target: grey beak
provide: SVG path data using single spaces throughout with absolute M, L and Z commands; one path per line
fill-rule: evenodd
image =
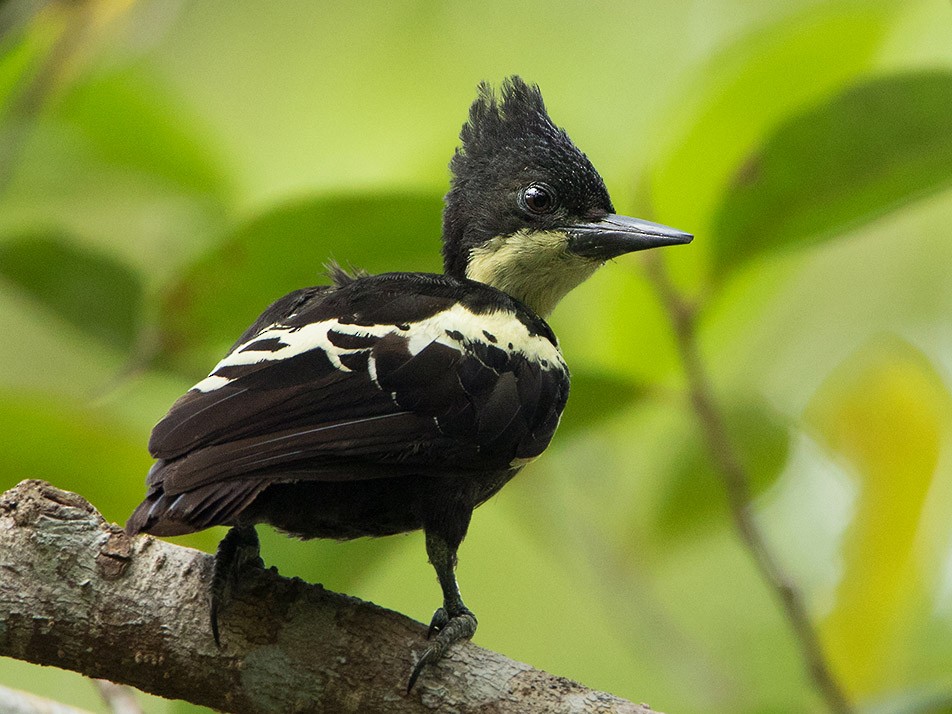
M 598 221 L 571 225 L 566 230 L 569 236 L 569 250 L 581 256 L 601 260 L 608 260 L 630 252 L 663 246 L 689 243 L 693 239 L 693 235 L 667 226 L 640 219 L 614 214 L 610 214 Z

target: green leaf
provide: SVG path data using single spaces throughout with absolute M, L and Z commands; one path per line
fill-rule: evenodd
M 610 374 L 582 368 L 572 369 L 570 398 L 559 426 L 559 439 L 564 438 L 568 434 L 575 434 L 597 425 L 602 421 L 629 407 L 646 393 L 644 385 Z
M 785 122 L 766 142 L 743 163 L 717 212 L 712 243 L 716 270 L 722 273 L 754 257 L 777 249 L 808 246 L 889 212 L 906 203 L 952 185 L 952 73 L 936 71 L 904 74 L 872 80 L 847 90 L 820 105 Z
M 0 157 L 0 231 L 45 230 L 49 227 L 76 234 L 143 269 L 141 273 L 158 286 L 228 226 L 234 180 L 226 171 L 209 131 L 183 108 L 183 104 L 139 63 L 106 72 L 78 72 L 68 64 L 68 78 L 49 77 L 56 89 L 20 121 L 0 121 L 0 152 L 8 154 L 5 165 Z
M 695 424 L 691 434 L 679 440 L 680 447 L 670 460 L 672 472 L 667 479 L 668 487 L 658 509 L 658 530 L 663 538 L 682 536 L 726 511 L 727 501 L 723 479 L 716 470 L 700 427 Z M 725 416 L 731 443 L 748 475 L 752 494 L 756 495 L 763 492 L 776 481 L 787 462 L 790 438 L 789 427 L 785 420 L 763 403 L 750 401 L 729 405 Z
M 692 254 L 713 242 L 708 238 L 716 211 L 738 165 L 773 127 L 790 115 L 836 91 L 869 70 L 902 7 L 900 3 L 867 2 L 861 3 L 819 3 L 779 23 L 758 29 L 717 51 L 695 82 L 686 85 L 674 112 L 666 118 L 671 149 L 659 159 L 651 180 L 651 208 L 659 220 L 697 234 Z
M 325 282 L 323 266 L 332 258 L 346 267 L 353 265 L 374 272 L 401 270 L 440 270 L 439 249 L 441 202 L 439 195 L 417 194 L 359 194 L 346 196 L 312 198 L 279 207 L 240 228 L 216 249 L 192 266 L 188 272 L 168 290 L 163 301 L 161 323 L 165 355 L 191 376 L 206 372 L 236 338 L 270 303 L 292 290 Z
M 138 276 L 127 267 L 104 254 L 82 248 L 61 234 L 27 236 L 0 243 L 0 276 L 21 288 L 60 317 L 109 345 L 122 350 L 129 350 L 137 336 L 143 292 Z
M 143 73 L 133 72 L 95 75 L 86 81 L 72 86 L 70 91 L 55 107 L 55 117 L 83 135 L 106 164 L 143 173 L 168 183 L 188 193 L 221 197 L 229 192 L 229 184 L 218 157 L 210 147 L 213 142 L 201 131 L 201 123 L 183 111 L 180 103 L 168 97 L 162 86 Z

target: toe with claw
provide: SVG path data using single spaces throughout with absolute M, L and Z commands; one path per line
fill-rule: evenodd
M 407 687 L 407 694 L 411 691 L 424 668 L 439 661 L 451 645 L 459 640 L 471 638 L 477 629 L 477 621 L 475 616 L 467 607 L 463 606 L 454 610 L 452 615 L 448 613 L 448 608 L 444 607 L 438 609 L 434 614 L 429 628 L 428 637 L 432 642 L 421 654 L 411 674 Z

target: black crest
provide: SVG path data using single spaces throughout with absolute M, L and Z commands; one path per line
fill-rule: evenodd
M 486 81 L 479 84 L 477 97 L 469 110 L 469 119 L 460 132 L 461 145 L 450 164 L 455 177 L 467 176 L 467 164 L 479 163 L 496 158 L 502 148 L 527 156 L 526 150 L 535 145 L 536 151 L 560 144 L 571 146 L 571 141 L 565 131 L 555 126 L 548 115 L 539 87 L 534 84 L 529 84 L 516 75 L 505 80 L 501 87 L 501 96 L 497 97 L 491 86 Z
M 595 206 L 607 213 L 614 212 L 604 183 L 588 159 L 574 144 L 563 129 L 556 126 L 549 117 L 539 87 L 513 75 L 503 81 L 498 95 L 488 83 L 482 82 L 460 134 L 461 144 L 449 165 L 453 175 L 450 192 L 446 196 L 443 227 L 445 268 L 450 275 L 463 276 L 469 250 L 487 240 L 525 228 L 546 228 L 550 226 L 528 224 L 514 199 L 520 189 L 533 182 L 542 182 L 554 187 L 564 200 L 565 210 L 552 220 L 583 216 Z

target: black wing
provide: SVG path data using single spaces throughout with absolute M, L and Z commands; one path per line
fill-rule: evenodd
M 434 475 L 509 468 L 542 452 L 552 437 L 567 396 L 567 373 L 551 337 L 529 330 L 508 305 L 485 314 L 463 306 L 444 282 L 407 274 L 401 279 L 365 278 L 335 289 L 310 289 L 290 294 L 270 307 L 205 379 L 182 397 L 153 431 L 149 450 L 159 460 L 148 478 L 149 495 L 130 520 L 131 530 L 148 530 L 181 494 L 191 494 L 191 514 L 201 511 L 194 502 L 208 502 L 199 527 L 229 520 L 270 483 L 285 480 L 347 480 L 419 473 Z M 217 486 L 228 481 L 227 495 Z

